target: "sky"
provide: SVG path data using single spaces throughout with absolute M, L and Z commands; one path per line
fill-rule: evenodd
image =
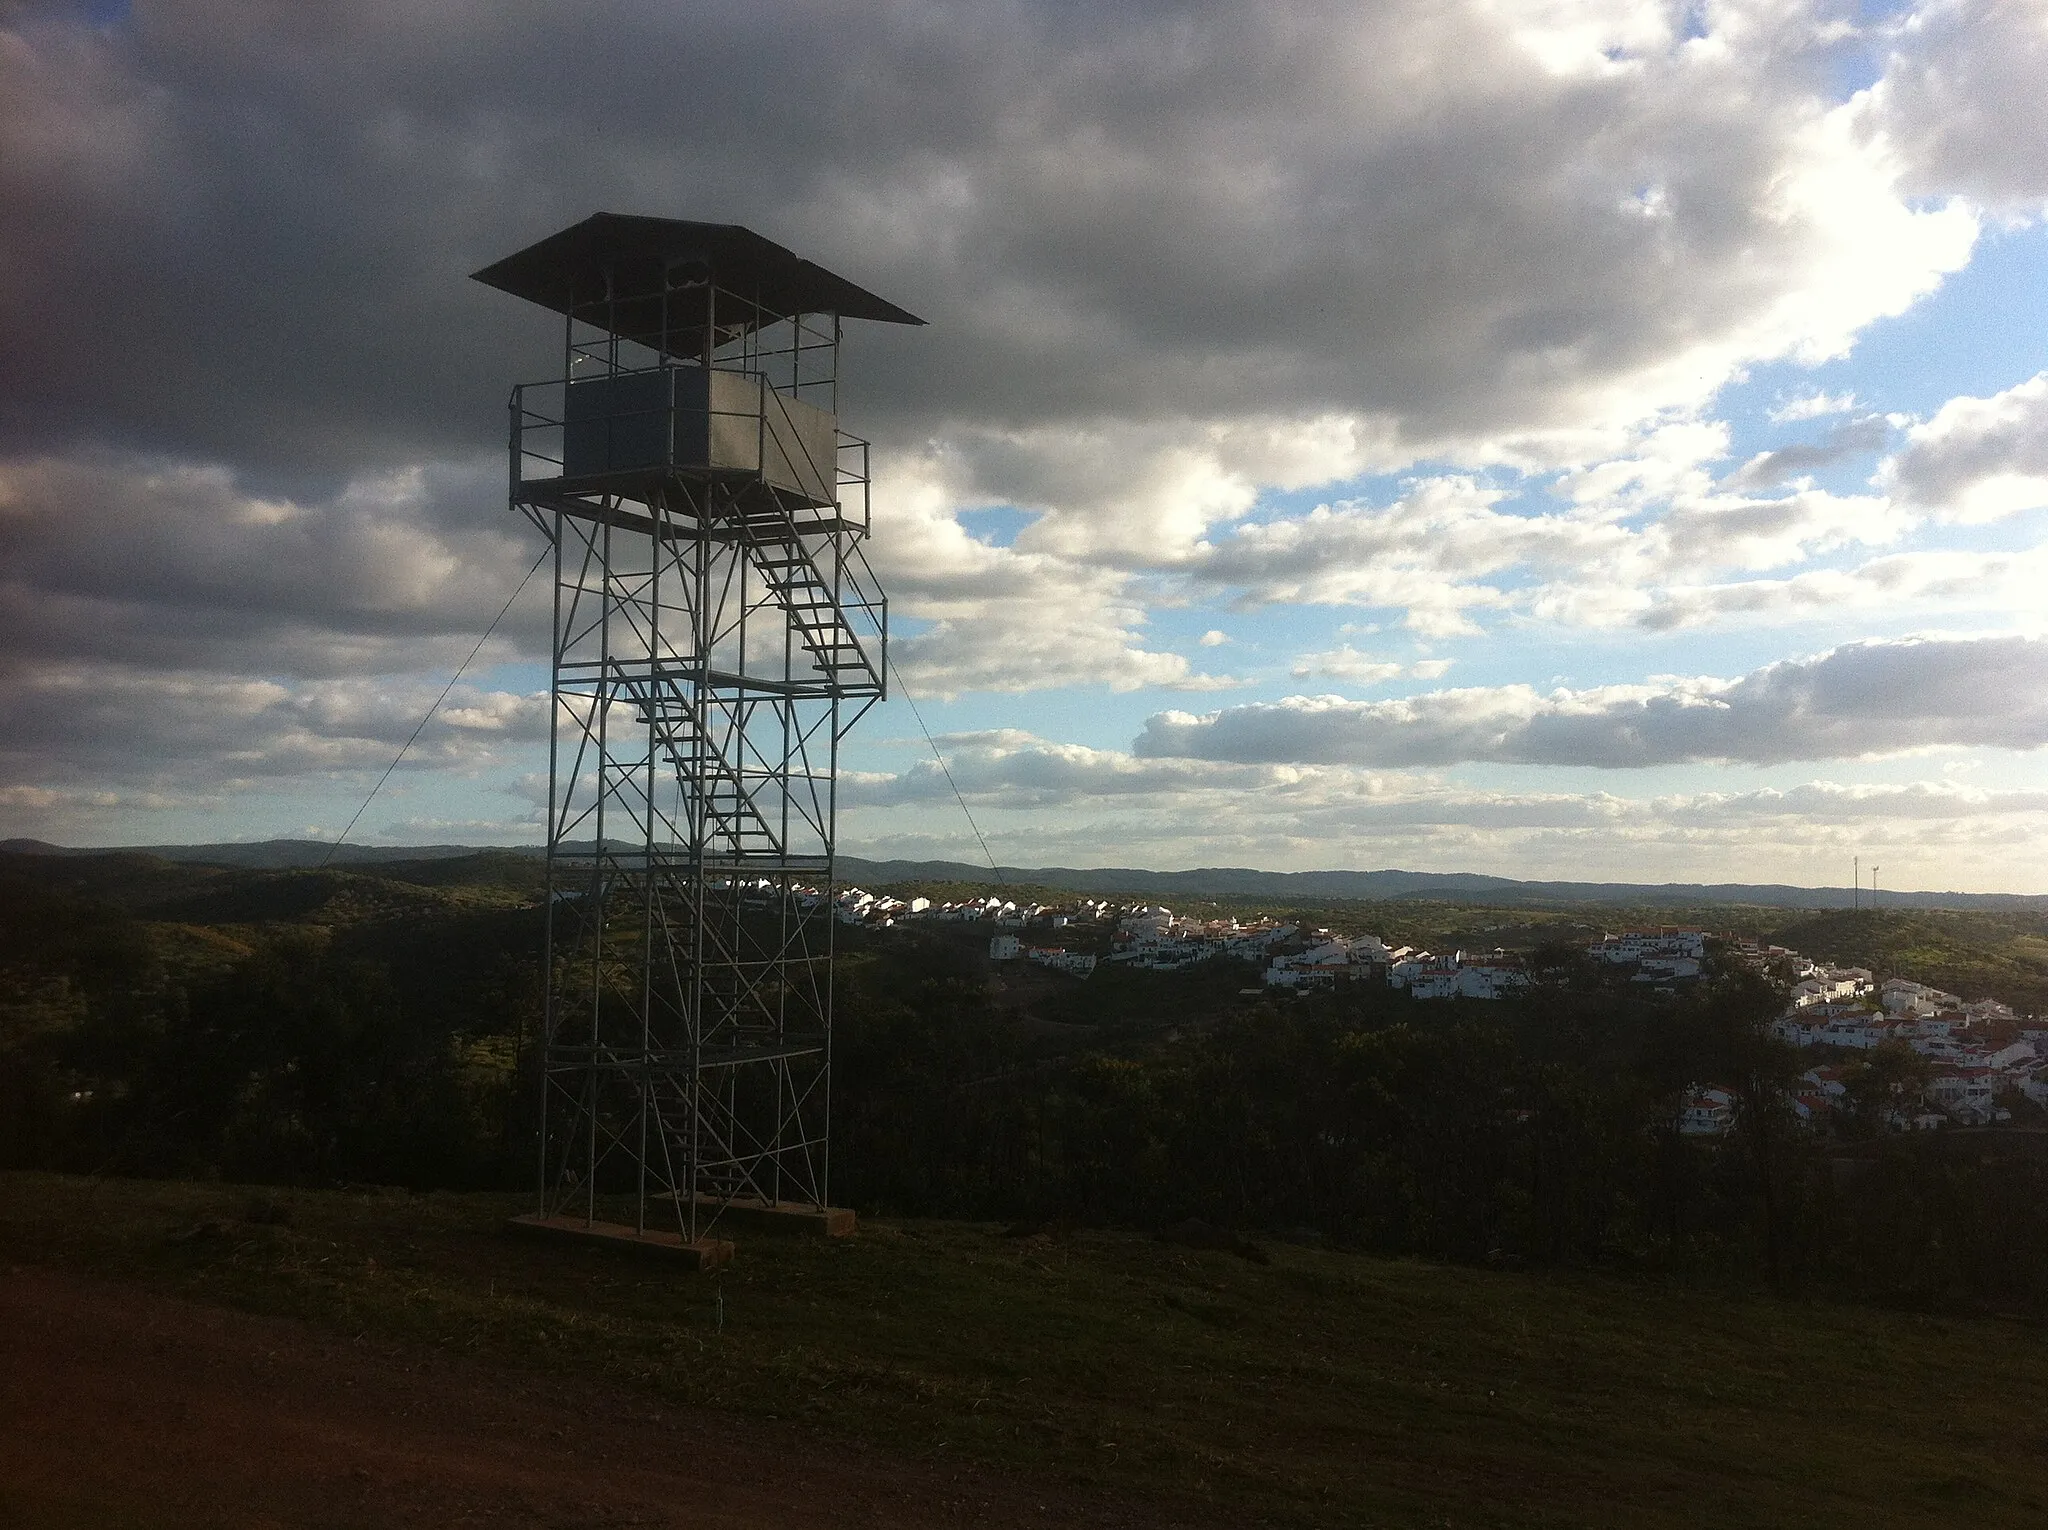
M 930 729 L 994 856 L 1009 865 L 1407 869 L 1546 878 L 1847 884 L 1854 858 L 1891 888 L 2048 892 L 2048 1 L 1263 0 L 1259 5 L 759 1 L 0 3 L 0 833 L 88 846 L 337 835 L 539 554 L 538 533 L 506 507 L 502 412 L 510 383 L 549 374 L 556 322 L 466 274 L 596 210 L 743 223 L 925 317 L 927 328 L 848 325 L 841 424 L 876 443 L 873 563 L 891 594 L 897 693 L 862 722 L 842 759 L 842 852 L 978 860 L 982 851 L 923 734 Z M 532 843 L 544 837 L 547 601 L 534 579 L 349 836 L 364 843 Z

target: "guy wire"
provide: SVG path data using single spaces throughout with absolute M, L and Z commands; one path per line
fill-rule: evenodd
M 439 695 L 426 711 L 406 741 L 335 840 L 330 843 L 317 869 L 326 869 L 338 849 L 411 748 L 425 727 L 462 677 L 552 550 L 545 547 Z
M 904 698 L 908 703 L 934 757 L 957 801 L 999 886 L 1008 886 L 972 813 L 930 731 L 926 725 L 914 697 L 903 680 L 900 669 L 892 658 L 888 660 L 889 667 Z

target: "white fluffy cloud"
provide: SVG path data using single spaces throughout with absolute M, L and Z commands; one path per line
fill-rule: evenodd
M 2048 745 L 2048 639 L 2013 637 L 1850 644 L 1809 660 L 1782 661 L 1735 680 L 1697 679 L 1544 694 L 1522 685 L 1439 691 L 1399 700 L 1360 702 L 1333 697 L 1303 697 L 1237 706 L 1202 716 L 1170 711 L 1150 718 L 1133 751 L 1141 757 L 1413 767 L 1472 761 L 1623 768 L 1690 762 L 1772 762 L 1853 758 L 1942 744 L 2032 749 Z
M 1423 659 L 1405 663 L 1381 658 L 1346 643 L 1335 649 L 1302 654 L 1294 660 L 1289 673 L 1297 679 L 1319 676 L 1346 681 L 1356 685 L 1375 685 L 1402 678 L 1437 679 L 1447 672 L 1455 661 L 1440 659 Z
M 1912 516 L 1879 496 L 1840 496 L 1812 488 L 1768 499 L 1716 492 L 1703 472 L 1693 471 L 1654 513 L 1645 514 L 1630 489 L 1644 474 L 1642 459 L 1628 459 L 1611 475 L 1593 470 L 1562 486 L 1581 502 L 1532 510 L 1510 502 L 1508 491 L 1463 476 L 1422 479 L 1389 506 L 1350 502 L 1243 526 L 1203 547 L 1179 572 L 1198 586 L 1220 587 L 1244 602 L 1391 607 L 1402 611 L 1405 625 L 1426 638 L 1467 635 L 1480 631 L 1479 614 L 1520 611 L 1572 626 L 1678 625 L 1712 609 L 1687 595 L 1702 574 L 1776 570 L 1854 546 L 1893 542 L 1913 525 Z
M 1940 779 L 1876 785 L 1815 779 L 1792 787 L 1634 796 L 1611 792 L 1493 791 L 1406 771 L 1138 757 L 1001 731 L 944 739 L 954 782 L 926 763 L 895 774 L 864 773 L 848 783 L 847 846 L 854 854 L 979 860 L 979 845 L 951 800 L 957 783 L 997 856 L 1016 864 L 1256 865 L 1275 869 L 1425 865 L 1530 877 L 1641 882 L 1650 866 L 1671 880 L 1830 881 L 1845 877 L 1850 854 L 1882 855 L 1890 885 L 2010 887 L 2027 885 L 2015 846 L 2038 845 L 2048 833 L 2048 791 L 1979 789 Z
M 1979 524 L 2048 505 L 2048 371 L 2026 381 L 1990 397 L 1963 396 L 1949 400 L 1932 418 L 1911 428 L 1904 449 L 1885 462 L 1881 478 L 1901 501 L 1949 520 Z
M 1856 408 L 1856 399 L 1853 393 L 1833 395 L 1817 390 L 1790 399 L 1770 411 L 1769 418 L 1775 423 L 1782 424 L 1827 417 L 1831 415 L 1850 412 Z
M 1733 624 L 1811 624 L 1827 619 L 1951 608 L 2023 615 L 2039 610 L 2038 593 L 2048 572 L 2048 546 L 2015 553 L 1924 551 L 1873 558 L 1848 568 L 1824 568 L 1780 579 L 1752 579 L 1713 584 L 1675 584 L 1629 603 L 1627 618 L 1643 628 L 1660 631 Z M 1595 600 L 1609 599 L 1607 592 L 1589 591 Z
M 1180 653 L 1146 647 L 1142 633 L 1147 613 L 1124 571 L 1051 552 L 990 545 L 969 535 L 952 510 L 959 502 L 951 461 L 926 455 L 893 468 L 886 477 L 873 560 L 891 595 L 892 609 L 921 623 L 924 630 L 893 640 L 890 663 L 915 694 L 953 696 L 971 690 L 1006 692 L 1099 685 L 1121 692 L 1148 686 L 1198 690 L 1222 688 L 1232 682 L 1200 672 Z

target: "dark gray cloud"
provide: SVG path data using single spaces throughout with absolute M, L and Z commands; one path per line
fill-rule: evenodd
M 1758 454 L 1723 480 L 1722 488 L 1740 492 L 1758 492 L 1821 470 L 1853 456 L 1877 452 L 1888 443 L 1891 426 L 1884 417 L 1872 415 L 1840 425 L 1818 442 L 1801 443 Z
M 1595 54 L 1548 68 L 1513 28 L 1424 0 L 1157 7 L 580 4 L 141 2 L 119 27 L 19 21 L 0 62 L 0 196 L 15 213 L 0 238 L 0 428 L 16 446 L 82 438 L 215 458 L 290 476 L 461 451 L 498 435 L 502 385 L 546 355 L 547 321 L 462 280 L 468 270 L 598 206 L 749 221 L 941 322 L 932 334 L 863 336 L 864 408 L 895 429 L 1099 417 L 1199 418 L 1322 408 L 1389 415 L 1416 438 L 1576 422 L 1588 396 L 1753 325 L 1757 311 L 1812 278 L 1814 228 L 1779 194 L 1794 140 L 1825 91 L 1832 52 L 1792 22 L 1721 61 L 1618 16 L 1608 25 L 1622 68 Z
M 1818 20 L 1835 2 L 1743 16 L 1709 48 L 1670 10 L 1563 19 L 1405 0 L 1086 6 L 1068 0 L 851 7 L 836 0 L 686 7 L 661 0 L 136 0 L 124 20 L 86 25 L 79 7 L 0 4 L 0 704 L 25 742 L 7 767 L 21 780 L 116 759 L 90 741 L 129 729 L 177 773 L 240 750 L 317 771 L 326 747 L 250 743 L 226 711 L 187 724 L 169 691 L 129 682 L 156 671 L 215 699 L 281 677 L 292 698 L 342 676 L 447 666 L 510 589 L 526 559 L 494 484 L 509 381 L 547 369 L 555 331 L 548 315 L 467 281 L 468 271 L 599 208 L 747 222 L 933 320 L 926 330 L 858 332 L 850 352 L 849 425 L 943 463 L 912 530 L 949 526 L 958 502 L 1046 505 L 1017 557 L 941 556 L 907 536 L 898 565 L 941 639 L 905 645 L 933 685 L 1213 683 L 1141 643 L 1143 604 L 1123 575 L 1160 551 L 1187 560 L 1211 522 L 1242 514 L 1261 485 L 1333 481 L 1432 444 L 1487 459 L 1488 441 L 1559 430 L 1574 440 L 1614 438 L 1752 360 L 1849 339 L 1873 314 L 1900 308 L 1965 254 L 1968 216 L 1904 206 L 1856 132 L 1818 134 L 1846 47 Z M 1281 539 L 1220 540 L 1208 582 L 1275 585 L 1274 598 L 1356 598 L 1338 562 L 1371 557 L 1359 534 L 1324 561 L 1320 584 L 1291 596 L 1255 555 Z M 89 707 L 45 709 L 49 687 L 93 664 L 104 683 Z M 498 656 L 536 650 L 531 619 L 516 619 Z M 1150 511 L 1111 491 L 1143 480 Z
M 505 513 L 499 461 L 398 471 L 356 482 L 323 502 L 305 503 L 244 493 L 228 470 L 157 459 L 98 456 L 0 462 L 0 651 L 10 663 L 88 658 L 144 668 L 205 669 L 267 676 L 378 673 L 459 661 L 511 593 L 539 550 L 538 537 Z M 546 601 L 536 597 L 510 613 L 496 657 L 513 645 L 544 645 Z
M 330 680 L 293 684 L 214 673 L 143 670 L 104 664 L 43 665 L 10 673 L 0 692 L 0 781 L 204 794 L 252 783 L 379 770 L 390 764 L 441 688 L 414 681 Z M 530 753 L 546 735 L 547 700 L 458 685 L 407 756 L 407 768 L 481 770 Z
M 2048 74 L 2048 12 L 2033 0 L 1934 0 L 1894 19 L 1892 33 L 1895 50 L 1871 105 L 1906 155 L 1916 190 L 1937 195 L 1961 192 L 2013 213 L 2030 216 L 2048 204 L 2048 94 L 2040 86 Z
M 1849 758 L 1934 746 L 1989 746 L 2031 750 L 2048 744 L 2048 638 L 2006 638 L 1851 643 L 1813 659 L 1780 661 L 1736 680 L 1544 694 L 1524 686 L 1440 691 L 1396 701 L 1356 702 L 1334 697 L 1303 697 L 1231 707 L 1202 717 L 1171 711 L 1151 717 L 1132 751 L 1141 758 L 1184 757 L 1241 763 L 1285 762 L 1410 767 L 1468 762 L 1631 768 L 1697 762 L 1771 763 Z

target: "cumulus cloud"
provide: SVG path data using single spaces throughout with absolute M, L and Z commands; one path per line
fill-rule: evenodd
M 1958 819 L 2048 812 L 2048 790 L 1988 790 L 1949 780 L 1878 783 L 1805 782 L 1794 787 L 1631 796 L 1608 792 L 1501 791 L 1450 783 L 1430 773 L 1355 766 L 1157 756 L 1060 743 L 1018 729 L 941 737 L 952 779 L 926 758 L 896 772 L 860 771 L 842 779 L 849 805 L 864 810 L 948 803 L 957 792 L 982 809 L 1017 812 L 1121 803 L 1133 811 L 1207 821 L 1229 801 L 1242 804 L 1242 812 L 1277 823 L 1365 826 L 1399 823 L 1480 826 L 1569 827 L 1651 816 L 1671 822 L 1734 824 L 1766 817 L 1820 823 L 1895 819 Z
M 1986 824 L 1993 833 L 2009 832 L 2013 821 L 2048 817 L 2048 794 L 2022 791 L 1957 791 L 1940 782 L 1915 782 L 1881 790 L 1816 781 L 1785 790 L 1630 797 L 1600 793 L 1497 792 L 1413 783 L 1365 785 L 1332 776 L 1278 796 L 1242 800 L 1242 788 L 1218 780 L 1182 782 L 1165 797 L 1157 784 L 1140 793 L 986 786 L 971 797 L 983 811 L 1098 810 L 1115 800 L 1130 811 L 1119 815 L 1117 839 L 1175 836 L 1198 845 L 1214 834 L 1254 844 L 1260 836 L 1311 845 L 1318 836 L 1407 838 L 1402 831 L 1580 831 L 1626 842 L 1691 831 L 1722 833 L 1734 844 L 1769 820 L 1775 833 L 1832 840 L 1838 827 L 1866 832 L 1908 821 L 1923 830 L 1928 824 Z M 868 783 L 854 805 L 857 820 L 871 824 L 874 806 L 944 803 L 951 791 L 926 781 L 901 783 L 879 776 Z M 1037 775 L 1033 761 L 1018 773 Z M 1640 881 L 1639 867 L 1622 874 Z
M 1318 676 L 1347 680 L 1360 685 L 1372 685 L 1402 677 L 1407 671 L 1401 662 L 1383 660 L 1345 644 L 1336 649 L 1299 655 L 1290 671 L 1296 679 Z
M 1248 602 L 1383 606 L 1405 609 L 1407 626 L 1427 637 L 1446 637 L 1478 631 L 1467 612 L 1506 604 L 1503 592 L 1480 581 L 1487 574 L 1530 562 L 1561 568 L 1621 534 L 1599 520 L 1557 515 L 1518 516 L 1494 510 L 1506 493 L 1463 476 L 1424 480 L 1390 507 L 1350 503 L 1318 506 L 1307 514 L 1239 525 L 1229 536 L 1201 545 L 1182 571 L 1198 584 L 1232 589 Z
M 1901 501 L 1952 521 L 1980 523 L 2048 505 L 2048 371 L 1990 397 L 1963 396 L 1949 400 L 1932 418 L 1909 429 L 1905 448 L 1882 465 L 1881 479 Z
M 1988 790 L 1946 781 L 1848 784 L 1816 780 L 1787 789 L 1765 789 L 1733 793 L 1703 793 L 1669 800 L 1665 805 L 1675 816 L 1689 821 L 1706 822 L 1751 816 L 1817 824 L 1972 819 L 2048 813 L 2048 791 Z
M 1405 677 L 1438 679 L 1452 666 L 1453 660 L 1427 659 L 1406 663 L 1378 658 L 1347 643 L 1331 650 L 1302 654 L 1296 658 L 1289 673 L 1297 679 L 1319 676 L 1347 681 L 1361 685 L 1373 685 Z
M 1927 551 L 1887 555 L 1846 568 L 1820 569 L 1781 579 L 1753 579 L 1714 584 L 1675 584 L 1649 594 L 1629 594 L 1623 618 L 1647 630 L 1664 631 L 1731 623 L 1807 623 L 1859 613 L 1888 613 L 1950 604 L 2017 613 L 2037 611 L 2042 578 L 2048 577 L 2048 547 L 2013 553 Z M 1613 602 L 1613 591 L 1595 588 L 1558 593 L 1555 598 L 1595 605 Z
M 1059 744 L 1013 729 L 943 739 L 957 783 L 996 854 L 1017 864 L 1259 865 L 1276 869 L 1443 865 L 1528 877 L 1642 881 L 1646 865 L 1675 880 L 1734 880 L 1829 880 L 1849 854 L 1879 852 L 1904 885 L 2016 887 L 2014 846 L 2038 844 L 2048 831 L 2048 792 L 1973 788 L 1942 780 L 1876 784 L 1813 780 L 1790 787 L 1630 796 L 1619 793 L 1487 789 L 1410 771 L 1147 757 Z M 980 847 L 952 803 L 953 787 L 937 769 L 923 762 L 897 773 L 864 772 L 847 784 L 846 847 L 861 854 L 979 859 Z
M 1737 492 L 1762 490 L 1812 473 L 1852 457 L 1881 450 L 1889 439 L 1890 426 L 1882 416 L 1867 416 L 1839 427 L 1818 442 L 1797 444 L 1757 454 L 1724 481 L 1724 486 Z
M 1869 105 L 1910 166 L 1908 185 L 1924 194 L 1963 193 L 1987 206 L 2016 214 L 2039 213 L 2048 200 L 2048 96 L 2040 86 L 2048 74 L 2048 12 L 2028 0 L 1933 0 L 1904 12 L 1890 31 L 1891 55 Z
M 971 536 L 952 511 L 958 500 L 951 461 L 926 454 L 890 470 L 873 558 L 897 610 L 925 624 L 922 630 L 892 642 L 890 664 L 915 693 L 953 696 L 970 689 L 1009 692 L 1096 685 L 1123 692 L 1149 686 L 1198 690 L 1222 688 L 1234 682 L 1197 671 L 1183 654 L 1145 647 L 1142 632 L 1147 613 L 1124 571 L 1017 545 L 996 547 Z
M 1879 496 L 1841 496 L 1810 488 L 1770 499 L 1715 491 L 1699 472 L 1656 515 L 1641 520 L 1629 487 L 1641 475 L 1642 459 L 1631 459 L 1622 475 L 1603 479 L 1605 494 L 1578 483 L 1564 485 L 1579 503 L 1534 509 L 1505 490 L 1459 474 L 1418 480 L 1390 505 L 1343 501 L 1301 514 L 1245 524 L 1203 546 L 1175 571 L 1198 586 L 1219 587 L 1248 604 L 1291 603 L 1393 607 L 1411 630 L 1428 639 L 1479 632 L 1478 614 L 1518 610 L 1572 626 L 1671 625 L 1658 616 L 1705 572 L 1774 570 L 1848 547 L 1893 541 L 1912 527 L 1913 517 Z
M 170 460 L 96 456 L 0 461 L 0 648 L 10 659 L 90 657 L 132 666 L 233 671 L 259 675 L 335 675 L 459 661 L 515 588 L 540 548 L 530 529 L 504 514 L 497 462 L 389 472 L 346 483 L 324 500 L 309 502 L 248 491 L 228 470 Z M 537 597 L 510 613 L 497 654 L 545 653 L 546 601 Z
M 86 661 L 15 665 L 0 688 L 0 775 L 38 790 L 67 790 L 78 780 L 109 784 L 129 795 L 144 788 L 193 795 L 306 775 L 348 774 L 387 767 L 441 689 L 407 677 L 322 679 L 296 682 L 196 671 L 172 671 Z M 408 766 L 475 772 L 529 750 L 547 735 L 547 699 L 458 685 L 412 747 Z
M 1450 690 L 1376 703 L 1307 696 L 1239 706 L 1201 716 L 1169 711 L 1150 718 L 1133 749 L 1139 757 L 1416 767 L 1471 761 L 1626 768 L 1701 761 L 1762 763 L 1864 757 L 1939 744 L 2034 749 L 2048 743 L 2048 639 L 2010 638 L 1853 643 L 1811 659 L 1779 662 L 1735 680 L 1702 679 L 1544 694 L 1526 685 Z
M 1128 753 L 1045 740 L 1022 732 L 1008 732 L 942 739 L 949 765 L 942 772 L 934 761 L 921 759 L 900 773 L 858 772 L 842 779 L 842 799 L 852 806 L 879 806 L 950 800 L 956 791 L 972 800 L 994 801 L 1011 808 L 1067 805 L 1084 799 L 1143 798 L 1205 790 L 1262 790 L 1284 785 L 1301 774 L 1262 766 L 1215 767 L 1203 761 L 1137 758 Z
M 1834 395 L 1817 390 L 1791 399 L 1771 410 L 1769 416 L 1773 423 L 1785 424 L 1851 412 L 1856 408 L 1856 397 L 1852 391 Z

